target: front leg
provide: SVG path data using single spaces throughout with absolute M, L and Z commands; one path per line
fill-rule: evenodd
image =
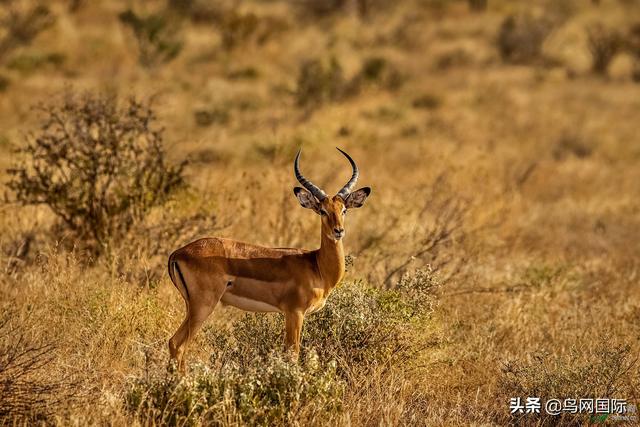
M 301 334 L 304 318 L 304 314 L 300 311 L 293 312 L 285 312 L 285 347 L 287 351 L 291 351 L 293 356 L 294 360 L 298 359 L 300 348 Z

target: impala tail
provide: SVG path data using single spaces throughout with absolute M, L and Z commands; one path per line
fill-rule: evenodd
M 177 260 L 175 260 L 174 253 L 169 257 L 168 266 L 168 273 L 171 280 L 182 296 L 187 304 L 189 300 L 189 294 L 184 277 L 181 271 Z

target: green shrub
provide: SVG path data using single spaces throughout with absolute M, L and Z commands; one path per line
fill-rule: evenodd
M 335 364 L 322 366 L 311 358 L 307 358 L 307 363 L 300 365 L 289 360 L 286 356 L 276 353 L 266 359 L 247 366 L 230 361 L 216 368 L 196 364 L 189 376 L 183 377 L 170 373 L 133 382 L 125 398 L 126 407 L 144 420 L 169 425 L 219 424 L 238 423 L 253 425 L 286 425 L 303 418 L 311 419 L 320 414 L 330 415 L 340 411 L 344 386 L 343 382 L 335 379 Z
M 61 102 L 41 106 L 43 121 L 40 130 L 27 136 L 25 146 L 17 151 L 19 158 L 14 167 L 8 171 L 11 178 L 7 185 L 15 194 L 16 201 L 25 204 L 45 204 L 62 220 L 64 227 L 99 252 L 105 243 L 123 235 L 153 207 L 164 202 L 172 191 L 183 183 L 182 173 L 184 164 L 175 166 L 167 164 L 162 142 L 162 131 L 153 127 L 155 118 L 150 104 L 131 99 L 123 106 L 118 105 L 115 98 L 88 94 L 83 97 L 68 94 Z
M 413 338 L 407 332 L 412 331 L 417 321 L 422 320 L 430 314 L 434 307 L 436 286 L 430 287 L 426 283 L 435 283 L 429 273 L 423 270 L 412 276 L 404 276 L 396 290 L 382 290 L 368 287 L 358 282 L 344 285 L 332 294 L 324 308 L 311 316 L 305 321 L 303 344 L 304 348 L 316 351 L 323 360 L 337 359 L 341 371 L 351 365 L 362 363 L 371 364 L 388 362 L 392 358 L 410 357 L 415 349 Z
M 387 292 L 365 287 L 358 283 L 345 284 L 335 293 L 322 310 L 309 317 L 304 328 L 305 348 L 316 348 L 323 360 L 334 358 L 338 359 L 342 368 L 355 363 L 370 362 L 379 362 L 389 357 L 393 351 L 402 345 L 399 334 L 395 334 L 399 322 L 406 317 L 402 307 L 394 307 L 395 303 L 404 304 L 396 295 Z

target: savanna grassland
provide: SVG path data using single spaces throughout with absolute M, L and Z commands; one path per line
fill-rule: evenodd
M 381 0 L 123 1 L 70 1 L 0 0 L 0 167 L 4 200 L 0 208 L 0 423 L 187 425 L 544 425 L 589 423 L 588 415 L 509 415 L 509 397 L 552 398 L 611 397 L 636 402 L 640 396 L 640 139 L 640 4 L 630 0 L 505 1 Z M 293 156 L 301 146 L 303 173 L 328 192 L 336 192 L 350 176 L 349 165 L 335 147 L 349 151 L 361 169 L 359 184 L 374 189 L 365 206 L 348 214 L 345 241 L 348 275 L 321 312 L 310 316 L 304 331 L 302 358 L 297 365 L 281 357 L 281 320 L 278 315 L 246 315 L 231 307 L 219 307 L 190 347 L 190 373 L 183 378 L 167 370 L 167 341 L 183 320 L 185 305 L 166 274 L 167 255 L 198 236 L 223 236 L 270 246 L 315 248 L 319 243 L 319 219 L 294 198 Z M 75 148 L 86 162 L 105 162 L 124 177 L 155 170 L 159 180 L 136 180 L 106 196 L 125 202 L 96 212 L 54 202 L 87 198 L 46 181 L 27 183 L 16 170 L 32 171 L 37 162 L 63 158 Z M 152 136 L 151 155 L 141 168 L 134 147 L 85 152 L 113 128 Z M 58 172 L 79 189 L 93 176 L 80 164 L 66 163 Z M 52 143 L 48 152 L 24 150 L 37 140 Z M 45 200 L 35 185 L 55 196 Z

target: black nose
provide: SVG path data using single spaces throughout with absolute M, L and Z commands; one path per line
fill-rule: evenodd
M 337 234 L 342 234 L 344 231 L 344 229 L 342 228 L 334 228 L 334 232 Z

